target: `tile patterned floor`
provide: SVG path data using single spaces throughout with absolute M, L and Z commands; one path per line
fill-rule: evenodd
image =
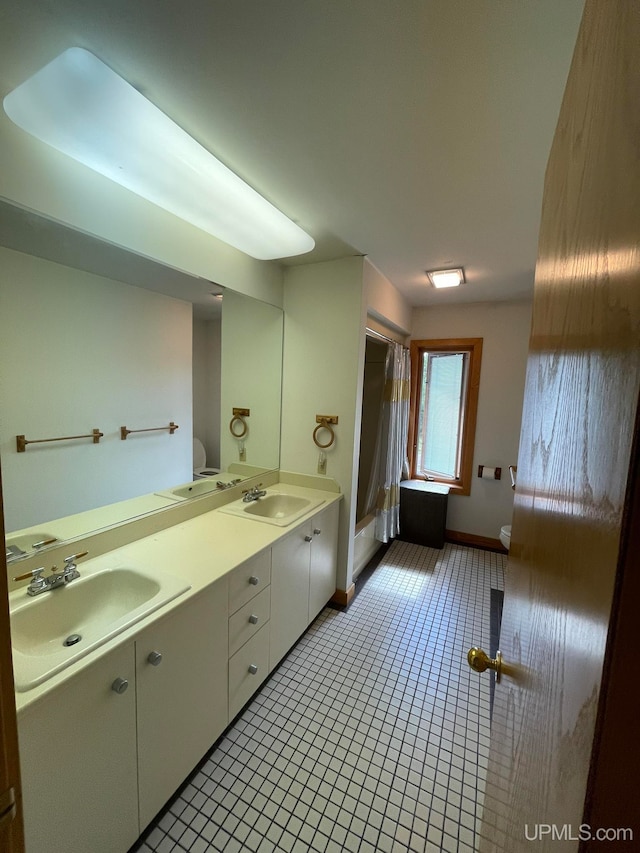
M 489 680 L 470 671 L 465 653 L 472 644 L 489 648 L 490 587 L 503 589 L 504 556 L 449 544 L 442 551 L 395 541 L 345 613 L 327 607 L 231 727 L 205 761 L 131 853 L 183 853 L 254 851 L 261 853 L 412 851 L 473 853 L 480 819 L 488 750 L 489 718 Z

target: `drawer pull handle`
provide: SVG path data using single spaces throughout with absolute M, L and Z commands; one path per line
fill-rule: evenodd
M 147 657 L 147 661 L 153 666 L 157 666 L 161 663 L 162 659 L 162 653 L 155 651 L 151 651 Z
M 259 578 L 255 576 L 251 576 L 249 579 L 249 584 L 254 585 L 254 586 L 259 584 Z
M 315 536 L 316 535 L 320 535 L 322 531 L 318 528 L 314 528 L 313 532 Z
M 307 535 L 304 537 L 304 541 L 306 542 L 310 542 L 312 541 L 312 537 Z
M 248 669 L 248 672 L 253 675 L 257 674 L 258 670 L 258 666 L 254 664 L 251 664 Z
M 111 686 L 112 690 L 120 695 L 126 691 L 128 687 L 128 680 L 121 678 L 116 678 L 113 682 Z
M 254 614 L 251 614 L 249 618 L 249 623 L 254 625 L 258 623 L 258 616 Z

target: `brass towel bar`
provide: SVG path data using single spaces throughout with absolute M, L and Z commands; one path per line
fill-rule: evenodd
M 17 452 L 20 453 L 25 452 L 26 446 L 30 444 L 72 440 L 88 438 L 92 438 L 94 444 L 98 444 L 100 439 L 105 434 L 95 427 L 90 434 L 86 434 L 34 440 L 27 440 L 24 435 L 17 435 L 16 440 Z
M 125 440 L 129 434 L 136 433 L 155 431 L 169 430 L 169 432 L 171 435 L 180 427 L 173 422 L 170 422 L 168 426 L 164 426 L 156 428 L 151 428 L 132 430 L 126 428 L 126 426 L 122 426 L 120 431 L 121 433 L 121 440 Z

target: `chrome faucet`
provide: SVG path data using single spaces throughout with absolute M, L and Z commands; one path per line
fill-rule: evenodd
M 238 479 L 233 479 L 229 482 L 219 481 L 216 482 L 216 488 L 222 490 L 230 488 L 236 485 L 241 482 L 242 478 L 236 478 Z
M 248 490 L 243 490 L 243 502 L 249 502 L 256 501 L 260 498 L 266 495 L 266 490 L 262 489 L 262 484 L 261 483 Z
M 64 558 L 65 566 L 60 572 L 55 565 L 52 568 L 52 573 L 46 577 L 42 576 L 46 568 L 40 567 L 20 576 L 14 577 L 14 581 L 31 579 L 30 583 L 27 588 L 27 594 L 31 596 L 38 595 L 42 593 L 65 585 L 71 581 L 80 577 L 75 561 L 87 555 L 87 550 Z

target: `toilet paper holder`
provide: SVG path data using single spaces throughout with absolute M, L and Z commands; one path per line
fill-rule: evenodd
M 500 480 L 502 471 L 501 467 L 494 467 L 496 468 L 482 465 L 478 465 L 478 477 L 484 479 L 489 479 Z

